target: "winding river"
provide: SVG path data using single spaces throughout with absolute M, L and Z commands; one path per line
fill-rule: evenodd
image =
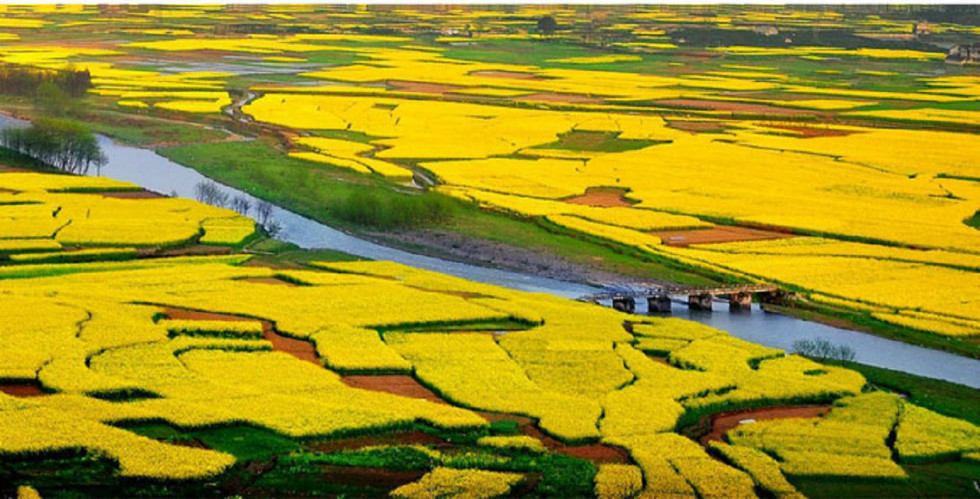
M 696 321 L 726 331 L 739 338 L 772 347 L 790 350 L 793 342 L 799 339 L 826 339 L 834 343 L 851 347 L 856 353 L 855 361 L 866 364 L 949 381 L 980 389 L 980 360 L 915 346 L 859 332 L 842 329 L 778 314 L 762 312 L 755 304 L 751 312 L 729 313 L 726 303 L 719 302 L 713 312 L 690 311 L 685 305 L 673 305 L 672 316 Z M 449 261 L 411 253 L 368 242 L 282 208 L 275 207 L 271 215 L 282 227 L 279 238 L 305 248 L 328 248 L 371 259 L 387 260 L 480 282 L 526 291 L 547 293 L 561 297 L 574 298 L 599 291 L 591 286 Z M 137 184 L 156 192 L 194 198 L 196 185 L 207 178 L 196 171 L 171 161 L 150 150 L 116 144 L 107 137 L 99 135 L 99 142 L 109 162 L 97 172 L 93 169 L 90 173 Z M 0 114 L 0 129 L 26 126 L 27 122 Z M 255 205 L 258 199 L 236 189 L 221 185 L 229 195 L 246 197 Z M 645 312 L 645 303 L 637 302 L 639 313 Z

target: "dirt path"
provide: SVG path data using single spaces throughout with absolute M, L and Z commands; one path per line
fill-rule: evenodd
M 422 399 L 441 404 L 449 404 L 445 400 L 410 376 L 406 375 L 348 375 L 342 377 L 342 381 L 349 386 L 362 389 L 384 392 L 417 399 Z
M 755 409 L 723 412 L 710 416 L 709 432 L 699 438 L 699 442 L 705 446 L 711 441 L 724 442 L 723 437 L 727 432 L 741 424 L 749 424 L 758 421 L 792 418 L 814 418 L 823 417 L 831 411 L 831 406 L 788 406 L 782 407 Z
M 167 197 L 162 194 L 147 190 L 122 191 L 109 191 L 96 193 L 105 198 L 130 199 L 157 199 Z
M 598 268 L 601 258 L 589 263 L 573 261 L 544 251 L 476 238 L 444 229 L 430 228 L 408 231 L 400 231 L 359 233 L 358 236 L 383 245 L 406 250 L 411 252 L 453 261 L 488 267 L 514 271 L 557 280 L 588 283 L 619 282 L 633 279 L 626 276 Z
M 574 445 L 567 445 L 543 433 L 532 418 L 519 415 L 473 410 L 489 422 L 509 420 L 517 423 L 520 433 L 539 439 L 549 451 L 599 463 L 613 462 L 620 463 L 629 462 L 629 456 L 624 449 L 604 444 Z M 404 375 L 352 375 L 341 378 L 345 384 L 357 388 L 381 391 L 407 397 L 422 399 L 441 404 L 449 404 L 448 402 L 410 376 Z M 397 438 L 410 440 L 422 438 L 425 442 L 431 441 L 431 436 L 414 435 L 407 433 Z M 379 445 L 370 438 L 371 445 Z M 326 443 L 325 445 L 338 445 Z
M 599 463 L 612 462 L 629 463 L 629 457 L 625 450 L 604 444 L 576 445 L 567 445 L 543 433 L 532 419 L 524 416 L 480 411 L 473 411 L 490 421 L 511 420 L 517 423 L 521 433 L 539 438 L 550 451 Z M 263 338 L 271 342 L 275 351 L 283 351 L 303 360 L 322 366 L 312 343 L 284 336 L 276 332 L 271 322 L 228 314 L 199 311 L 167 306 L 160 309 L 168 318 L 178 320 L 259 321 L 263 324 Z M 450 405 L 447 401 L 409 375 L 348 375 L 340 377 L 344 383 L 354 388 L 384 392 L 406 397 L 427 400 L 431 402 Z M 313 447 L 326 453 L 330 449 L 340 450 L 348 448 L 358 448 L 367 445 L 378 445 L 381 439 L 392 438 L 396 441 L 424 441 L 426 446 L 430 442 L 442 445 L 445 441 L 435 442 L 430 438 L 409 432 L 385 436 L 374 436 L 323 442 Z
M 665 245 L 683 247 L 691 245 L 764 240 L 793 237 L 791 233 L 732 226 L 717 226 L 710 228 L 679 231 L 658 231 L 650 233 L 661 239 Z
M 322 364 L 316 354 L 313 344 L 309 341 L 287 337 L 278 333 L 270 321 L 220 313 L 198 311 L 173 307 L 162 307 L 162 311 L 169 319 L 187 320 L 244 321 L 258 321 L 262 323 L 263 329 L 263 339 L 272 343 L 273 350 L 287 353 L 296 357 L 301 360 L 311 362 L 322 368 Z

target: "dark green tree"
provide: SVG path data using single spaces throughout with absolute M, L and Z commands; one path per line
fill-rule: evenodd
M 94 134 L 84 126 L 71 120 L 52 118 L 40 118 L 27 128 L 3 130 L 0 134 L 0 145 L 36 159 L 45 164 L 70 173 L 79 174 L 87 174 L 91 166 L 101 167 L 108 160 L 103 153 Z
M 537 25 L 537 29 L 538 33 L 543 35 L 550 36 L 556 32 L 558 28 L 558 24 L 554 17 L 549 15 L 545 15 L 538 20 Z

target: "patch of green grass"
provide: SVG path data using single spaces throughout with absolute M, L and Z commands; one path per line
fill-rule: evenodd
M 261 140 L 244 143 L 201 144 L 159 149 L 159 153 L 177 162 L 195 169 L 210 177 L 318 221 L 351 229 L 359 228 L 338 216 L 335 210 L 353 193 L 371 191 L 373 196 L 400 196 L 384 180 L 286 156 Z M 618 251 L 592 241 L 553 232 L 533 223 L 482 210 L 471 204 L 458 202 L 451 219 L 441 224 L 441 228 L 473 237 L 541 251 L 606 271 L 650 279 L 662 279 L 690 285 L 710 284 L 714 281 L 680 266 L 627 252 Z M 406 247 L 407 249 L 425 252 L 426 248 Z
M 825 498 L 858 497 L 887 497 L 891 498 L 914 497 L 976 497 L 976 491 L 973 486 L 973 482 L 980 474 L 980 464 L 964 462 L 949 462 L 927 465 L 903 466 L 909 475 L 908 481 L 840 480 L 809 478 L 790 478 L 790 482 L 805 496 L 816 499 Z
M 980 390 L 963 385 L 914 375 L 897 371 L 851 362 L 824 361 L 826 363 L 840 366 L 860 372 L 872 384 L 881 389 L 907 394 L 910 402 L 944 415 L 968 421 L 980 426 Z
M 969 181 L 976 182 L 980 182 L 980 177 L 964 176 L 941 173 L 937 175 L 936 174 L 936 178 L 944 179 L 952 179 Z M 976 214 L 973 216 L 977 216 Z
M 126 430 L 151 438 L 167 442 L 199 441 L 209 448 L 234 455 L 239 462 L 263 459 L 300 450 L 302 446 L 295 441 L 267 430 L 243 425 L 226 426 L 193 430 L 182 430 L 166 424 L 158 423 L 125 425 Z
M 334 139 L 352 141 L 362 143 L 369 143 L 380 138 L 360 132 L 348 130 L 316 130 L 312 132 L 312 134 L 319 137 L 330 138 Z
M 54 168 L 46 165 L 31 157 L 10 149 L 0 147 L 0 166 L 5 166 L 28 169 L 48 173 L 64 173 Z
M 400 471 L 409 470 L 423 470 L 431 468 L 436 464 L 434 458 L 429 454 L 413 447 L 380 447 L 378 448 L 352 450 L 329 453 L 296 453 L 281 457 L 278 461 L 277 465 L 293 470 L 311 472 L 315 471 L 317 465 L 331 465 L 382 468 Z
M 176 123 L 138 117 L 129 117 L 122 113 L 109 112 L 95 113 L 86 117 L 86 123 L 94 132 L 106 135 L 122 142 L 134 145 L 145 145 L 161 143 L 189 143 L 213 140 L 219 140 L 227 136 L 223 131 L 193 125 L 182 125 Z
M 172 160 L 195 169 L 207 176 L 250 193 L 308 217 L 333 224 L 348 227 L 354 226 L 339 216 L 338 209 L 354 194 L 367 194 L 385 199 L 408 196 L 392 189 L 392 185 L 382 179 L 287 156 L 272 146 L 260 140 L 250 142 L 203 144 L 163 148 L 158 150 L 160 154 Z
M 416 470 L 426 470 L 436 466 L 464 469 L 475 468 L 496 471 L 532 473 L 541 473 L 541 480 L 533 491 L 535 496 L 556 497 L 591 497 L 596 468 L 592 462 L 559 454 L 529 452 L 522 450 L 500 450 L 491 452 L 483 448 L 462 447 L 442 451 L 440 457 L 436 458 L 418 449 L 410 447 L 386 447 L 329 453 L 297 453 L 279 458 L 277 470 L 292 474 L 315 473 L 319 466 L 349 466 L 379 468 L 399 471 Z
M 193 431 L 188 434 L 199 440 L 210 448 L 232 454 L 240 461 L 247 461 L 266 458 L 295 451 L 301 449 L 301 445 L 294 441 L 266 430 L 245 426 L 231 426 Z
M 964 223 L 969 226 L 980 230 L 980 210 L 978 210 L 970 217 L 964 220 Z

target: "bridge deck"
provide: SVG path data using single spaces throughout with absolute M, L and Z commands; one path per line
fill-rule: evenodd
M 659 286 L 627 287 L 609 286 L 607 291 L 581 297 L 582 301 L 593 301 L 623 298 L 647 298 L 660 296 L 683 295 L 689 296 L 694 295 L 728 295 L 740 293 L 755 293 L 772 292 L 779 290 L 777 286 L 769 284 L 746 284 L 737 285 L 710 287 L 667 287 Z

